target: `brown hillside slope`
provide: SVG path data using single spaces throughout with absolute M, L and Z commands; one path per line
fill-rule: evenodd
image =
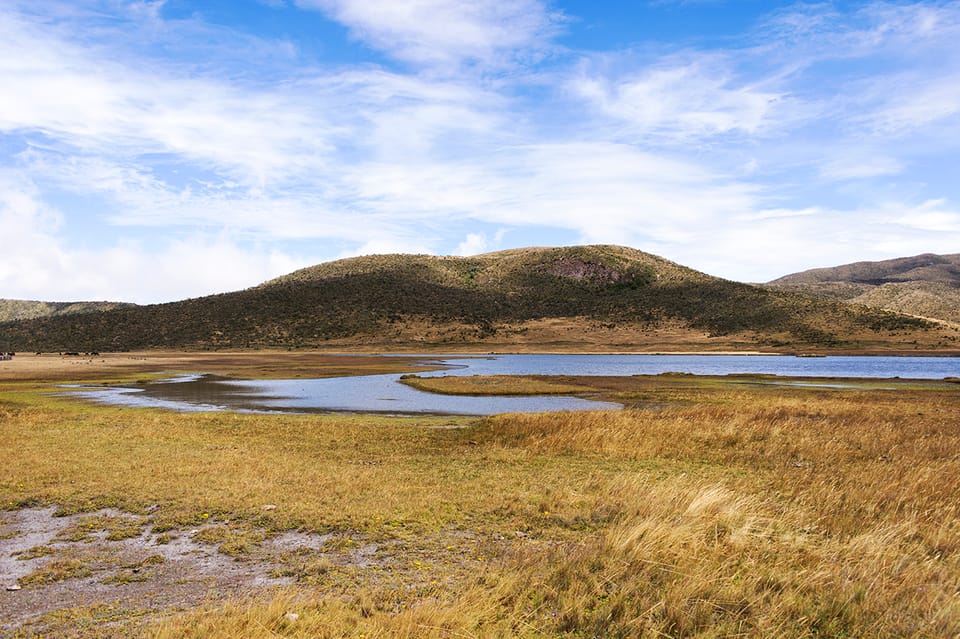
M 960 323 L 960 254 L 942 255 L 924 254 L 916 256 L 875 262 L 861 262 L 830 268 L 820 268 L 789 275 L 767 283 L 769 287 L 818 297 L 824 299 L 838 300 L 918 316 Z

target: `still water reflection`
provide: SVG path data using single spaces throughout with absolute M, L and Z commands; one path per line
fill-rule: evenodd
M 484 415 L 512 412 L 540 412 L 582 410 L 621 409 L 619 404 L 562 396 L 507 397 L 499 396 L 470 397 L 441 395 L 418 391 L 398 382 L 399 374 L 355 377 L 283 380 L 231 380 L 205 375 L 171 379 L 143 384 L 136 388 L 120 387 L 81 391 L 83 396 L 98 402 L 120 405 L 163 408 L 180 411 L 228 410 L 262 412 L 359 412 L 401 414 L 419 414 Z

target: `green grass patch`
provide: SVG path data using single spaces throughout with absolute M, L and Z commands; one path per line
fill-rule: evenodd
M 89 561 L 75 557 L 63 557 L 49 562 L 17 580 L 22 587 L 34 587 L 88 576 L 93 573 Z
M 57 534 L 57 541 L 82 542 L 88 542 L 93 540 L 98 533 L 105 533 L 104 538 L 109 541 L 116 541 L 138 537 L 142 534 L 145 524 L 141 519 L 127 516 L 100 515 L 80 518 L 76 523 Z
M 205 526 L 192 536 L 193 541 L 204 544 L 216 545 L 219 552 L 237 559 L 247 558 L 262 542 L 267 537 L 264 531 L 256 528 L 221 525 Z
M 13 554 L 18 560 L 26 561 L 57 553 L 57 549 L 51 546 L 45 545 L 38 545 L 27 550 L 14 553 Z

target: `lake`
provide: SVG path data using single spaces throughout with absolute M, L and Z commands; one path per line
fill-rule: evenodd
M 422 392 L 400 383 L 398 374 L 316 379 L 236 380 L 198 374 L 132 386 L 118 386 L 74 391 L 89 399 L 109 404 L 161 408 L 180 411 L 230 410 L 264 412 L 370 412 L 392 414 L 442 414 L 485 415 L 509 412 L 539 412 L 581 410 L 612 410 L 622 408 L 619 404 L 572 397 L 449 396 Z M 615 376 L 648 375 L 673 372 L 703 375 L 768 374 L 791 377 L 940 379 L 960 376 L 960 358 L 938 357 L 870 357 L 846 356 L 804 357 L 769 355 L 609 355 L 511 354 L 483 356 L 432 355 L 422 357 L 424 366 L 442 364 L 446 370 L 419 373 L 423 376 L 521 374 Z
M 434 374 L 461 375 L 488 375 L 492 374 L 525 375 L 535 374 L 560 375 L 622 376 L 676 372 L 704 375 L 749 374 L 772 374 L 790 377 L 827 377 L 941 379 L 960 375 L 960 358 L 942 357 L 847 356 L 801 357 L 782 355 L 681 355 L 506 354 L 455 360 L 455 356 L 425 358 L 454 368 Z

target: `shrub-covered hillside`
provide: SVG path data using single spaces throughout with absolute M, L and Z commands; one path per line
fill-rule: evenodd
M 654 346 L 658 344 L 853 347 L 877 344 L 900 347 L 949 345 L 952 336 L 924 321 L 884 311 L 860 308 L 715 278 L 646 253 L 615 245 L 510 250 L 472 257 L 384 255 L 348 259 L 307 268 L 247 290 L 171 303 L 9 323 L 0 326 L 0 336 L 7 347 L 22 350 L 119 350 L 153 348 L 222 348 L 346 346 L 395 347 L 405 345 L 550 345 L 609 347 Z

